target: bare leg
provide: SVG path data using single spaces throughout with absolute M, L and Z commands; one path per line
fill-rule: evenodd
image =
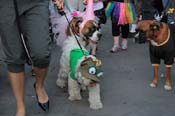
M 16 73 L 8 72 L 8 74 L 12 88 L 14 96 L 15 96 L 16 102 L 16 109 L 17 107 L 16 112 L 16 116 L 25 116 L 25 110 L 24 95 L 24 72 L 18 73 Z
M 150 86 L 154 88 L 157 87 L 158 77 L 158 70 L 159 66 L 153 66 L 154 70 L 154 77 L 150 85 Z
M 113 39 L 113 44 L 119 46 L 119 36 L 114 36 Z
M 35 67 L 34 66 L 34 71 L 36 75 L 36 93 L 38 97 L 38 101 L 41 103 L 46 103 L 49 99 L 47 94 L 44 88 L 44 83 L 45 77 L 47 73 L 48 68 L 41 68 L 43 69 Z
M 119 36 L 114 36 L 113 38 L 114 44 L 113 42 L 113 46 L 110 52 L 112 53 L 117 52 L 118 52 L 120 48 L 119 43 Z
M 166 67 L 166 72 L 165 81 L 165 85 L 164 86 L 165 90 L 171 90 L 171 78 L 170 77 L 171 67 Z
M 128 46 L 128 40 L 125 38 L 122 39 L 121 49 L 123 50 L 127 50 Z

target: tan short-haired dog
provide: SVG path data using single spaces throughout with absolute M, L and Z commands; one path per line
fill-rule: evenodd
M 142 20 L 144 21 L 140 21 L 138 24 L 137 30 L 145 32 L 147 37 L 150 41 L 149 47 L 150 57 L 151 62 L 154 69 L 154 78 L 151 83 L 150 86 L 152 87 L 156 87 L 158 82 L 158 70 L 161 59 L 162 60 L 164 61 L 166 69 L 165 78 L 165 84 L 164 86 L 165 90 L 171 90 L 171 81 L 170 77 L 172 64 L 174 63 L 175 49 L 175 26 L 171 25 L 168 25 L 162 22 L 158 22 L 153 20 Z

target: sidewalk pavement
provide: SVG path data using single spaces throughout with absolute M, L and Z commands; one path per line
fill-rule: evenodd
M 132 39 L 129 39 L 129 47 L 128 51 L 122 51 L 117 54 L 112 54 L 108 51 L 112 48 L 112 40 L 110 23 L 106 24 L 108 25 L 103 26 L 102 33 L 103 31 L 103 37 L 99 44 L 97 56 L 102 60 L 104 75 L 101 81 L 101 94 L 104 107 L 103 109 L 96 111 L 90 109 L 88 102 L 88 96 L 87 92 L 82 92 L 83 98 L 81 101 L 76 101 L 72 102 L 67 99 L 68 97 L 67 89 L 61 89 L 56 86 L 57 75 L 59 68 L 59 60 L 61 52 L 60 47 L 53 46 L 51 61 L 47 77 L 45 82 L 45 86 L 49 96 L 50 100 L 50 113 L 44 113 L 38 106 L 33 86 L 35 79 L 30 75 L 31 68 L 26 65 L 25 97 L 27 112 L 27 116 L 175 116 L 175 72 L 173 66 L 172 73 L 172 91 L 165 91 L 163 86 L 165 81 L 163 77 L 159 77 L 158 88 L 150 88 L 149 85 L 153 77 L 153 69 L 151 65 L 149 60 L 148 43 L 144 44 L 135 44 Z M 12 92 L 7 75 L 7 71 L 4 63 L 0 68 L 0 116 L 12 116 L 15 112 L 15 100 L 12 94 Z M 164 65 L 161 65 L 160 69 L 159 74 L 164 73 Z

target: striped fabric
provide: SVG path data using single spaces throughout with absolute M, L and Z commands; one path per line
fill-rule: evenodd
M 134 4 L 131 2 L 119 2 L 111 1 L 113 2 L 109 2 L 107 6 L 105 11 L 107 19 L 108 18 L 111 16 L 113 22 L 116 22 L 118 24 L 130 24 L 134 23 L 134 22 L 136 19 L 136 14 Z

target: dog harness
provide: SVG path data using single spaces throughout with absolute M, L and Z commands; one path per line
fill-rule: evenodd
M 78 49 L 73 49 L 70 53 L 70 62 L 69 60 L 71 70 L 70 75 L 70 76 L 73 80 L 77 80 L 75 78 L 75 72 L 77 67 L 76 67 L 79 60 L 85 55 L 86 56 L 90 54 L 86 51 L 81 49 L 76 48 Z M 84 51 L 84 55 L 83 53 Z

